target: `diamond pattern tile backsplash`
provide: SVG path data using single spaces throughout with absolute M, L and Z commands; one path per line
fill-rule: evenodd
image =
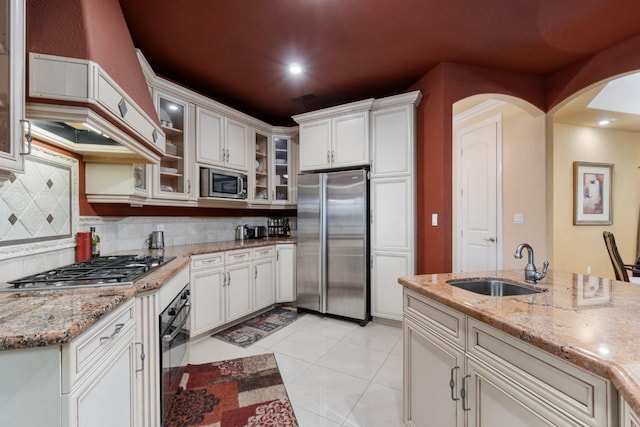
M 49 240 L 72 236 L 71 212 L 72 206 L 72 176 L 71 167 L 32 156 L 25 164 L 25 172 L 20 174 L 13 174 L 10 179 L 0 184 L 0 246 L 12 245 L 24 243 Z

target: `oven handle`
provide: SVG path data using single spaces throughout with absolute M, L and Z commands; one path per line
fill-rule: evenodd
M 175 329 L 171 334 L 163 335 L 162 340 L 165 342 L 171 342 L 178 334 L 182 329 L 186 323 L 189 319 L 191 307 L 190 302 L 186 301 L 183 305 L 181 309 L 176 316 L 182 312 L 185 308 L 185 306 L 187 311 L 186 315 L 180 325 L 177 327 Z

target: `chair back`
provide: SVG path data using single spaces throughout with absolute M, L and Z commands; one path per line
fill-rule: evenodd
M 629 277 L 616 245 L 614 235 L 610 232 L 604 230 L 603 236 L 605 243 L 614 271 L 617 280 L 629 282 Z

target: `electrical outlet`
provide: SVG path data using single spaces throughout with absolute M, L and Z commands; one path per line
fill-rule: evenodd
M 164 231 L 164 225 L 162 224 L 156 224 L 156 231 Z
M 437 213 L 433 213 L 432 215 L 432 219 L 431 224 L 433 226 L 437 226 L 438 224 L 438 215 Z
M 522 213 L 518 213 L 514 214 L 514 224 L 524 224 L 524 214 Z
M 290 227 L 290 229 L 293 230 L 297 230 L 297 221 L 295 220 L 291 220 L 289 221 Z

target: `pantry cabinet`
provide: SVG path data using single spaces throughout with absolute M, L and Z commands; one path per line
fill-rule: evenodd
M 419 91 L 376 100 L 372 106 L 371 117 L 372 124 L 371 147 L 372 152 L 370 181 L 371 263 L 372 315 L 376 317 L 395 320 L 402 320 L 402 289 L 396 282 L 398 276 L 409 276 L 415 273 L 415 238 L 416 230 L 415 207 L 415 109 L 422 97 Z
M 494 328 L 423 296 L 404 289 L 404 421 L 407 426 L 437 425 L 444 426 L 489 426 L 494 427 L 519 425 L 536 426 L 583 426 L 604 427 L 617 425 L 617 392 L 610 382 Z
M 0 178 L 6 175 L 2 171 L 11 171 L 22 172 L 24 168 L 24 162 L 25 140 L 23 126 L 21 121 L 24 117 L 25 95 L 25 0 L 6 0 L 0 4 L 0 8 L 4 9 L 0 15 Z
M 373 99 L 348 104 L 292 117 L 299 125 L 299 165 L 300 171 L 308 171 L 369 165 L 369 111 L 373 103 Z

